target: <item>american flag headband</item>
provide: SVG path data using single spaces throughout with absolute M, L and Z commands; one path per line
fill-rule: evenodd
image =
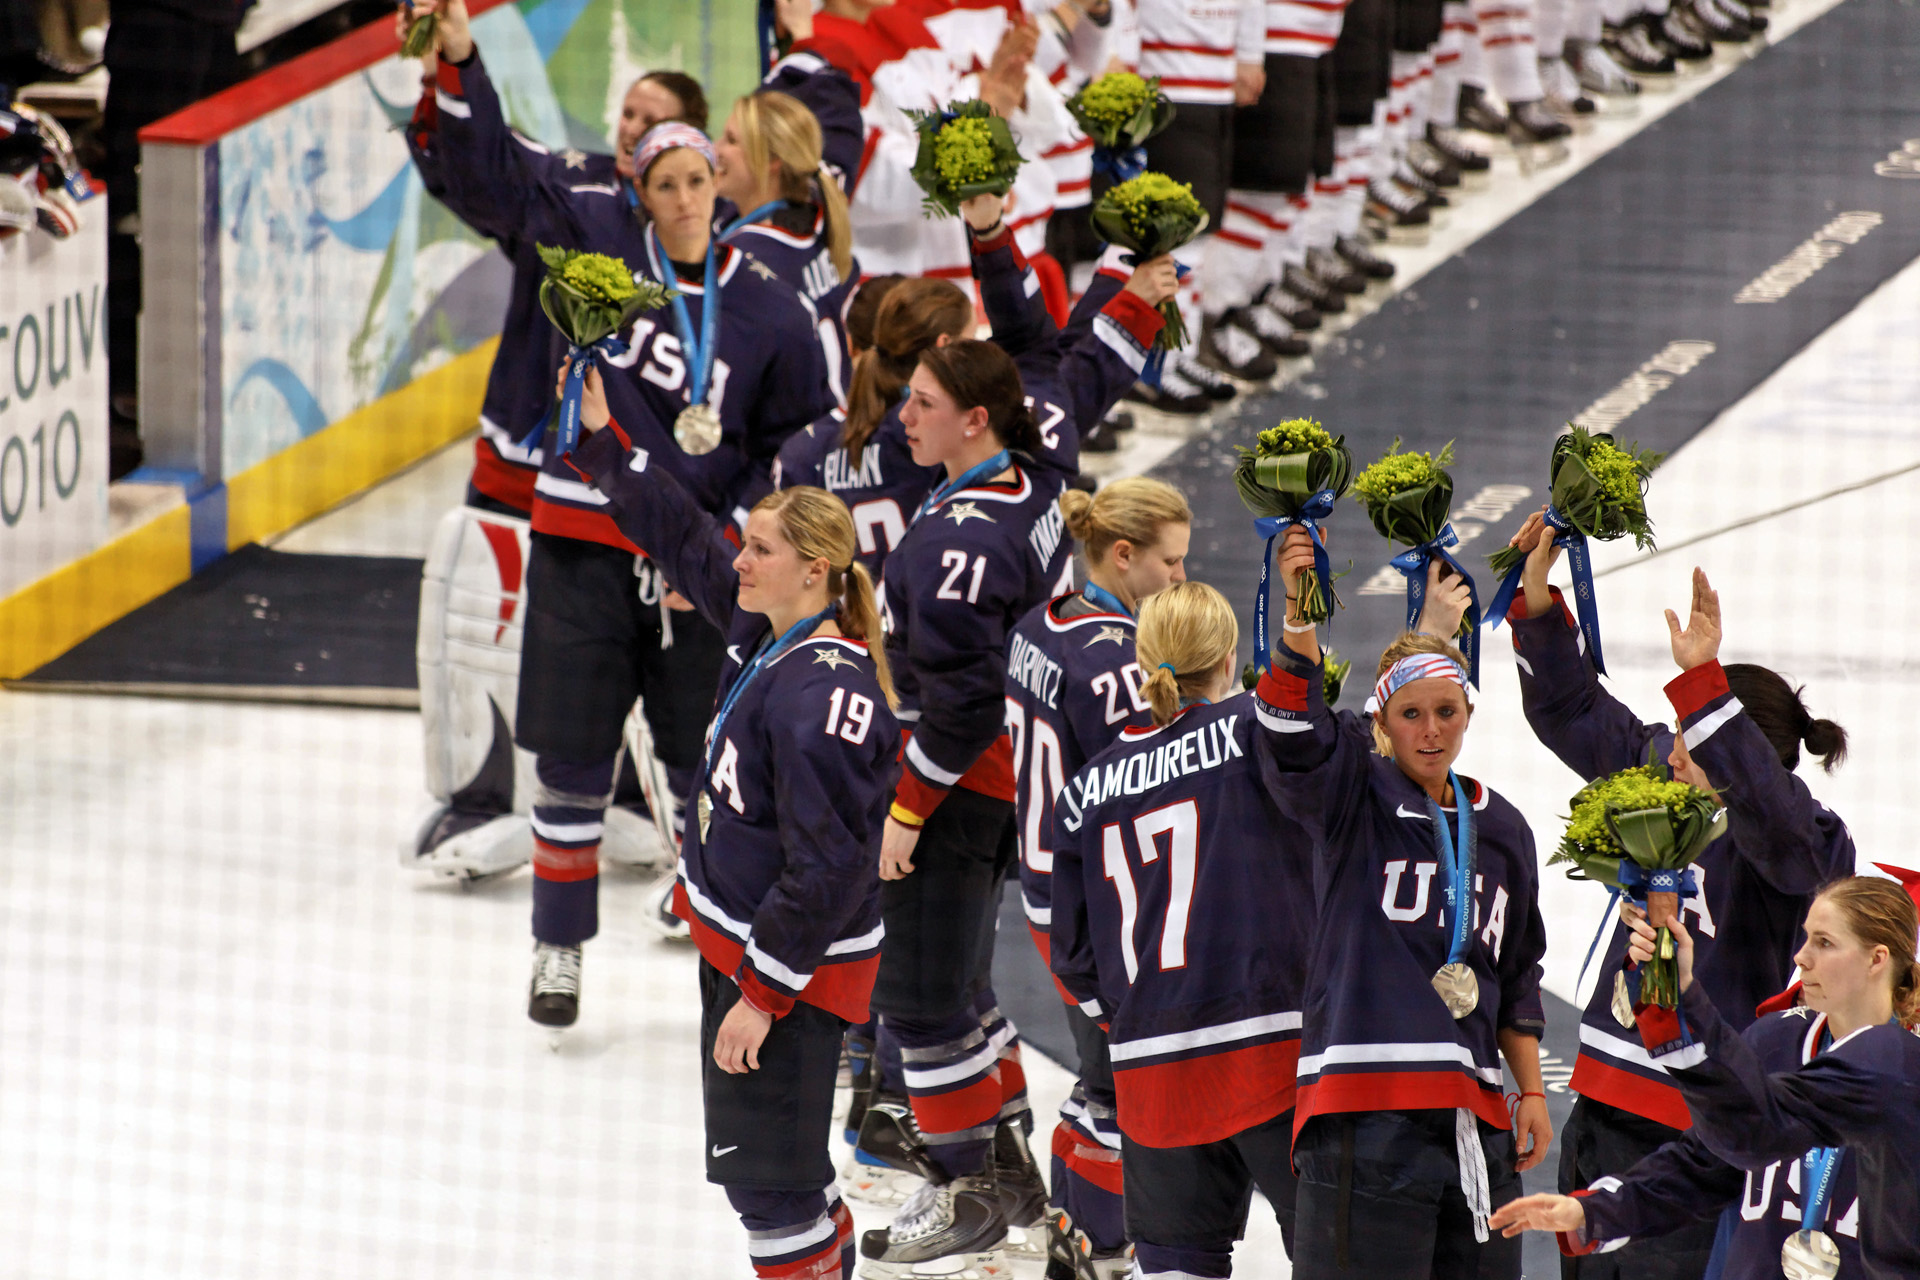
M 1475 704 L 1475 690 L 1460 665 L 1444 654 L 1418 653 L 1401 658 L 1381 675 L 1365 708 L 1367 715 L 1375 714 L 1385 706 L 1392 695 L 1407 684 L 1420 679 L 1439 678 L 1458 684 L 1463 690 L 1469 706 Z

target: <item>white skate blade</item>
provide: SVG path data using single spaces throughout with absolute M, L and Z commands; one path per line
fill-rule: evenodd
M 850 1157 L 841 1173 L 840 1183 L 843 1196 L 860 1203 L 885 1208 L 899 1208 L 925 1181 L 917 1175 L 888 1167 L 863 1164 L 855 1157 Z
M 964 1253 L 919 1263 L 890 1263 L 872 1259 L 863 1259 L 858 1273 L 862 1280 L 927 1280 L 932 1277 L 941 1280 L 1011 1280 L 1014 1274 L 1013 1265 L 1003 1249 L 997 1248 L 989 1251 Z
M 1002 1249 L 1013 1261 L 1045 1261 L 1047 1257 L 1047 1235 L 1045 1217 L 1028 1227 L 1011 1226 Z
M 1512 142 L 1512 149 L 1522 174 L 1529 177 L 1541 170 L 1566 161 L 1571 153 L 1563 138 L 1544 143 Z
M 674 854 L 663 845 L 657 829 L 651 821 L 619 806 L 611 806 L 604 814 L 601 853 L 604 862 L 641 874 L 655 874 L 673 869 Z
M 501 875 L 530 862 L 533 854 L 533 837 L 529 817 L 508 813 L 452 838 L 416 859 L 413 864 L 446 878 L 464 881 L 475 881 Z

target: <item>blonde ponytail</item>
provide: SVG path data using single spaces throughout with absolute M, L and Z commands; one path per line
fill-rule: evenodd
M 857 543 L 851 515 L 840 498 L 816 486 L 796 486 L 772 492 L 755 505 L 754 511 L 768 511 L 777 517 L 782 535 L 804 562 L 824 558 L 828 564 L 827 593 L 830 600 L 839 601 L 838 620 L 843 635 L 866 642 L 878 684 L 890 707 L 898 707 L 886 654 L 875 592 L 869 573 L 854 559 Z
M 1217 682 L 1221 668 L 1233 656 L 1239 638 L 1233 608 L 1219 592 L 1206 584 L 1190 581 L 1174 585 L 1149 598 L 1141 607 L 1137 632 L 1136 658 L 1146 677 L 1142 690 L 1157 725 L 1167 724 L 1177 716 L 1185 702 L 1209 694 Z
M 1060 498 L 1060 507 L 1067 529 L 1084 548 L 1088 565 L 1100 563 L 1117 542 L 1126 541 L 1139 551 L 1157 544 L 1163 528 L 1170 524 L 1192 524 L 1192 512 L 1181 491 L 1162 481 L 1142 475 L 1115 480 L 1091 495 L 1071 489 Z
M 830 258 L 842 281 L 852 278 L 852 237 L 849 211 L 843 191 L 824 167 L 822 134 L 817 117 L 798 99 L 774 90 L 762 90 L 738 99 L 733 113 L 749 169 L 755 175 L 765 174 L 774 161 L 780 165 L 779 186 L 781 197 L 793 203 L 814 203 L 817 184 Z

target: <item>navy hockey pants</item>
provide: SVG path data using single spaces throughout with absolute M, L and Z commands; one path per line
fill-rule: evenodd
M 1295 1256 L 1295 1181 L 1290 1159 L 1294 1111 L 1290 1110 L 1221 1141 L 1184 1147 L 1153 1148 L 1125 1139 L 1123 1151 L 1126 1185 L 1126 1226 L 1135 1244 L 1136 1274 L 1146 1280 L 1158 1277 L 1211 1278 L 1231 1276 L 1233 1245 L 1244 1233 L 1255 1185 L 1272 1205 L 1290 1255 Z

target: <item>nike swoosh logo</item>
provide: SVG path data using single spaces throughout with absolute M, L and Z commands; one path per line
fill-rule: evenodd
M 1397 816 L 1409 818 L 1413 818 L 1430 820 L 1430 814 L 1423 812 L 1417 812 L 1409 810 L 1403 805 L 1397 805 Z
M 743 665 L 742 660 L 739 654 L 737 645 L 727 645 L 726 652 L 729 658 L 737 665 Z
M 738 1144 L 725 1147 L 724 1148 L 716 1145 L 711 1148 L 711 1158 L 718 1158 L 738 1149 Z

